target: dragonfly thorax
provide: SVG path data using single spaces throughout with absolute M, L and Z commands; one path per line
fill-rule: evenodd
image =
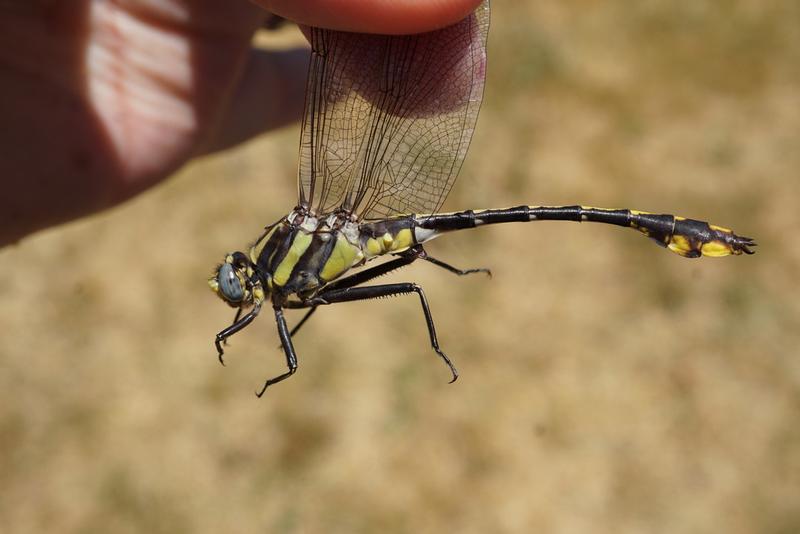
M 301 205 L 277 222 L 267 227 L 246 253 L 240 252 L 228 254 L 209 281 L 210 288 L 231 307 L 244 308 L 253 305 L 259 306 L 268 296 L 277 306 L 282 306 L 294 295 L 302 302 L 312 298 L 329 284 L 352 269 L 378 257 L 402 253 L 409 248 L 438 235 L 419 226 L 418 218 L 429 216 L 407 215 L 362 223 L 352 214 L 342 210 L 324 214 L 317 214 Z
M 209 281 L 210 287 L 220 298 L 233 307 L 245 307 L 264 300 L 270 294 L 277 302 L 282 302 L 292 295 L 309 296 L 352 268 L 365 262 L 371 254 L 362 252 L 364 238 L 358 221 L 351 215 L 341 212 L 317 216 L 304 208 L 296 208 L 287 216 L 267 228 L 246 253 L 239 252 L 228 254 Z

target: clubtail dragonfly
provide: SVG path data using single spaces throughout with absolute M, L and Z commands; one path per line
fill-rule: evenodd
M 454 382 L 458 371 L 439 345 L 432 315 L 423 289 L 415 283 L 363 284 L 421 259 L 461 276 L 487 269 L 459 269 L 428 255 L 422 244 L 444 233 L 489 224 L 548 220 L 587 221 L 633 228 L 675 253 L 687 257 L 751 254 L 752 240 L 706 222 L 665 214 L 581 206 L 532 206 L 437 213 L 455 181 L 470 143 L 482 99 L 486 65 L 486 42 L 489 24 L 489 4 L 487 0 L 471 15 L 450 27 L 424 34 L 404 36 L 369 35 L 310 28 L 311 52 L 299 157 L 299 203 L 290 213 L 266 228 L 247 252 L 230 252 L 208 282 L 213 291 L 237 311 L 233 323 L 216 335 L 215 345 L 222 363 L 225 340 L 249 325 L 267 304 L 272 308 L 288 371 L 266 381 L 257 395 L 295 373 L 298 363 L 291 337 L 320 306 L 414 293 L 419 299 L 433 350 L 448 366 Z M 284 309 L 307 309 L 307 313 L 290 332 L 284 316 Z M 390 260 L 350 274 L 353 269 L 386 255 Z

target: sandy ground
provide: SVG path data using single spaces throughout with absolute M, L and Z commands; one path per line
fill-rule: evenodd
M 297 339 L 301 371 L 258 401 L 252 392 L 284 366 L 273 323 L 266 316 L 230 343 L 227 368 L 218 365 L 211 338 L 233 315 L 207 290 L 205 280 L 223 253 L 246 244 L 294 205 L 297 127 L 271 134 L 236 149 L 192 164 L 167 184 L 115 210 L 35 236 L 0 252 L 0 530 L 7 533 L 48 532 L 285 532 L 787 533 L 800 531 L 800 216 L 800 12 L 793 2 L 494 2 L 487 94 L 472 148 L 446 209 L 573 203 L 678 213 L 715 222 L 759 239 L 758 255 L 717 260 L 686 260 L 659 249 L 632 232 L 600 226 L 554 223 L 486 228 L 438 240 L 429 252 L 458 266 L 491 266 L 495 277 L 457 278 L 428 265 L 415 265 L 390 279 L 417 281 L 426 288 L 443 345 L 463 374 L 454 386 L 429 348 L 418 304 L 410 297 L 322 309 Z

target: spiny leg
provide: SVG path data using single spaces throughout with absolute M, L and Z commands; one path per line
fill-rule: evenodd
M 363 271 L 335 281 L 325 287 L 325 290 L 343 289 L 355 286 L 363 283 L 392 271 L 406 266 L 414 261 L 417 257 L 401 257 L 367 269 Z M 311 304 L 307 301 L 295 302 L 297 301 L 289 301 L 284 304 L 284 307 L 292 309 L 305 308 L 311 307 L 300 321 L 290 332 L 290 336 L 293 337 L 316 310 L 317 306 Z
M 331 290 L 350 288 L 365 283 L 373 279 L 384 275 L 413 263 L 419 256 L 410 254 L 408 255 L 403 254 L 396 258 L 346 277 L 335 281 L 325 286 L 324 291 L 333 291 Z
M 421 245 L 415 245 L 415 246 L 402 253 L 403 256 L 414 256 L 419 259 L 422 259 L 429 262 L 450 272 L 459 276 L 476 273 L 486 273 L 491 278 L 492 274 L 490 269 L 486 268 L 459 269 L 444 262 L 428 255 L 428 254 Z
M 218 358 L 221 364 L 224 366 L 224 361 L 223 359 L 224 351 L 222 346 L 229 337 L 238 332 L 250 324 L 260 312 L 261 302 L 254 303 L 253 309 L 234 323 L 217 334 L 215 340 L 215 346 L 218 352 Z
M 413 283 L 395 283 L 374 286 L 339 288 L 331 290 L 326 289 L 316 297 L 310 300 L 309 304 L 314 306 L 344 302 L 363 300 L 394 296 L 411 293 L 416 293 L 419 297 L 425 318 L 432 348 L 442 359 L 451 371 L 452 377 L 450 383 L 454 382 L 459 376 L 457 370 L 449 358 L 440 348 L 431 312 L 424 292 L 421 287 Z
M 294 374 L 297 369 L 297 357 L 292 343 L 290 334 L 282 310 L 280 306 L 275 305 L 274 310 L 280 341 L 285 354 L 288 371 L 278 376 L 267 380 L 261 390 L 255 393 L 259 398 L 263 395 L 268 387 L 285 379 Z
M 350 288 L 364 283 L 410 264 L 419 259 L 424 259 L 459 276 L 482 272 L 491 277 L 492 273 L 489 269 L 481 268 L 462 270 L 429 256 L 421 245 L 416 245 L 399 254 L 397 258 L 333 282 L 326 287 L 325 291 Z M 296 326 L 291 329 L 289 336 L 293 337 L 316 310 L 317 306 L 312 306 Z M 307 303 L 292 303 L 285 307 L 296 308 L 307 308 Z

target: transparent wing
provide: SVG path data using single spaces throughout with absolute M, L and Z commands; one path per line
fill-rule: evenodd
M 300 146 L 299 183 L 300 204 L 312 207 L 319 213 L 326 213 L 340 208 L 368 220 L 404 213 L 436 212 L 452 187 L 466 154 L 482 100 L 486 60 L 485 48 L 489 22 L 489 4 L 487 0 L 471 15 L 455 25 L 429 33 L 406 36 L 392 36 L 361 34 L 311 28 L 312 49 Z

